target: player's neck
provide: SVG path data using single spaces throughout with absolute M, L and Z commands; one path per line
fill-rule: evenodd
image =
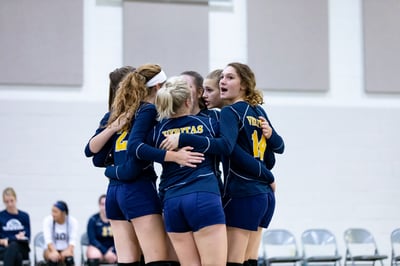
M 15 207 L 10 207 L 6 209 L 8 213 L 16 215 L 17 213 L 18 215 L 18 209 Z

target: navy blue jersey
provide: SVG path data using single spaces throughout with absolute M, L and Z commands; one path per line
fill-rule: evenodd
M 220 170 L 221 156 L 218 154 L 214 154 L 215 157 L 214 162 L 214 169 L 218 182 L 221 193 L 222 195 L 223 190 L 222 171 Z M 209 117 L 217 121 L 219 121 L 220 117 L 220 111 L 216 109 L 210 109 L 204 108 L 206 109 L 203 109 L 197 114 L 198 116 Z
M 224 167 L 224 173 L 225 179 L 229 172 L 229 162 L 239 165 L 243 165 L 243 162 L 246 162 L 246 166 L 242 168 L 242 174 L 248 178 L 255 179 L 266 184 L 270 184 L 274 181 L 274 177 L 272 173 L 268 164 L 256 158 L 251 154 L 242 149 L 238 144 L 234 144 L 233 150 L 228 157 L 227 155 L 222 156 L 222 159 Z M 182 147 L 186 145 L 190 145 L 193 141 L 202 153 L 203 152 L 220 155 L 224 151 L 218 150 L 222 147 L 214 146 L 210 150 L 210 144 L 208 140 L 201 137 L 190 135 L 185 136 L 185 134 L 182 134 L 179 143 L 179 147 Z M 226 148 L 224 145 L 222 148 Z M 274 159 L 274 155 L 272 154 L 272 155 Z
M 244 161 L 247 167 L 243 169 L 247 175 L 251 176 L 255 179 L 268 184 L 274 182 L 274 177 L 269 168 L 260 161 L 256 159 L 251 155 L 245 151 L 237 144 L 234 147 L 232 152 L 229 157 L 233 163 L 241 165 Z M 206 109 L 202 109 L 198 115 L 203 116 L 207 116 L 220 120 L 220 111 L 213 109 L 210 110 Z M 216 165 L 216 169 L 218 168 L 217 172 L 220 173 L 218 166 L 221 160 L 228 162 L 228 156 L 221 156 L 220 152 L 216 152 L 219 154 L 216 154 L 218 162 L 218 165 Z M 210 153 L 216 153 L 212 151 L 211 151 Z
M 226 194 L 234 197 L 254 195 L 270 191 L 270 187 L 265 185 L 266 182 L 249 175 L 249 169 L 248 161 L 244 160 L 240 164 L 233 160 L 234 150 L 236 144 L 249 155 L 266 165 L 264 158 L 267 150 L 267 146 L 270 146 L 269 150 L 278 153 L 282 153 L 284 149 L 283 139 L 277 134 L 261 106 L 257 106 L 253 107 L 246 102 L 242 101 L 225 107 L 221 109 L 220 130 L 220 137 L 216 139 L 204 139 L 199 138 L 195 139 L 191 136 L 187 134 L 181 134 L 179 141 L 179 147 L 187 146 L 195 141 L 191 146 L 195 146 L 201 150 L 216 154 L 221 153 L 224 157 L 225 191 Z M 270 124 L 273 130 L 271 138 L 267 141 L 263 135 L 259 116 L 264 116 Z
M 106 168 L 105 175 L 110 178 L 111 182 L 116 182 L 121 181 L 125 182 L 137 180 L 139 178 L 155 181 L 157 177 L 151 160 L 140 160 L 130 155 L 129 150 L 129 143 L 134 135 L 136 140 L 144 141 L 149 131 L 154 125 L 156 122 L 157 111 L 153 104 L 142 102 L 135 114 L 132 124 L 132 128 L 130 132 L 126 131 L 118 132 L 114 147 L 114 160 L 115 166 Z M 120 167 L 123 173 L 119 175 Z
M 92 161 L 95 167 L 104 167 L 106 166 L 114 163 L 113 158 L 113 149 L 115 141 L 115 136 L 113 136 L 104 146 L 98 153 L 94 153 L 90 150 L 89 145 L 90 140 L 85 147 L 85 150 L 84 150 L 86 157 L 92 157 Z M 100 122 L 98 127 L 95 132 L 95 133 L 92 137 L 92 138 L 102 132 L 105 128 L 108 122 L 110 116 L 110 112 L 107 112 L 103 117 Z
M 203 109 L 196 115 L 201 116 L 210 117 L 218 121 L 219 121 L 220 117 L 220 111 L 216 109 L 205 109 L 207 108 Z
M 210 192 L 217 194 L 220 194 L 217 180 L 215 174 L 215 170 L 214 166 L 215 162 L 215 156 L 206 155 L 205 159 L 202 163 L 198 164 L 196 168 L 187 167 L 183 167 L 175 163 L 167 162 L 162 163 L 163 169 L 160 179 L 159 191 L 162 196 L 164 194 L 165 199 L 190 193 L 199 191 Z M 158 148 L 166 135 L 178 132 L 182 132 L 214 138 L 218 133 L 218 125 L 216 120 L 210 118 L 194 116 L 186 116 L 170 119 L 166 119 L 157 124 L 151 136 L 150 144 Z
M 99 213 L 95 213 L 97 214 L 92 215 L 89 220 L 87 226 L 87 232 L 90 245 L 94 246 L 102 252 L 103 256 L 111 247 L 114 252 L 114 240 L 111 228 L 110 222 L 103 222 L 101 218 Z
M 153 160 L 149 159 L 145 160 L 137 157 L 132 144 L 132 142 L 138 145 L 144 142 L 149 132 L 157 122 L 156 120 L 157 112 L 154 104 L 146 103 L 141 103 L 135 115 L 135 119 L 132 124 L 132 128 L 130 132 L 120 132 L 116 140 L 115 145 L 114 157 L 115 165 L 107 166 L 105 173 L 106 176 L 113 180 L 126 181 L 131 181 L 141 177 L 145 176 L 155 181 L 157 178 L 153 165 Z M 159 156 L 163 158 L 165 157 L 165 151 L 160 150 L 159 154 L 164 154 Z
M 202 163 L 198 164 L 196 168 L 182 166 L 172 162 L 166 162 L 162 163 L 162 173 L 160 178 L 159 191 L 164 200 L 173 197 L 201 191 L 214 193 L 220 195 L 217 179 L 215 175 L 214 162 L 215 156 L 205 155 L 205 159 Z M 152 134 L 149 135 L 148 142 L 151 146 L 158 148 L 163 140 L 165 139 L 165 135 L 172 134 L 178 132 L 184 132 L 188 134 L 192 134 L 214 138 L 218 133 L 218 123 L 214 119 L 190 115 L 181 117 L 161 120 L 154 128 Z M 140 156 L 148 156 L 152 159 L 151 149 L 147 149 L 146 146 L 141 146 L 137 151 Z
M 8 238 L 8 241 L 21 241 L 16 239 L 15 235 L 23 231 L 26 237 L 26 242 L 30 241 L 31 234 L 30 219 L 29 214 L 23 211 L 18 210 L 18 214 L 12 214 L 6 211 L 8 210 L 4 210 L 0 212 L 0 239 Z
M 100 151 L 94 154 L 89 150 L 89 142 L 85 148 L 85 155 L 89 157 L 93 155 L 93 162 L 96 167 L 105 167 L 109 166 L 105 173 L 110 179 L 110 184 L 120 184 L 126 182 L 132 182 L 138 178 L 149 179 L 155 181 L 157 177 L 153 165 L 152 161 L 145 161 L 134 158 L 129 161 L 130 174 L 125 178 L 119 178 L 116 170 L 117 166 L 126 163 L 128 160 L 128 146 L 130 135 L 139 127 L 144 127 L 140 123 L 146 120 L 146 125 L 151 128 L 156 122 L 156 117 L 157 113 L 154 105 L 152 104 L 142 102 L 140 105 L 133 118 L 131 131 L 121 131 L 116 134 L 104 145 Z M 101 121 L 99 126 L 94 135 L 95 136 L 103 131 L 109 119 L 110 113 L 106 113 Z M 141 134 L 142 142 L 146 135 L 146 134 Z
M 272 133 L 271 137 L 267 141 L 267 145 L 266 149 L 264 153 L 264 158 L 263 160 L 267 168 L 271 170 L 274 167 L 275 163 L 275 153 L 282 154 L 284 151 L 284 142 L 281 136 L 276 132 L 268 118 L 267 114 L 263 108 L 258 109 L 261 113 L 260 117 L 261 116 L 265 117 L 270 125 L 272 129 Z

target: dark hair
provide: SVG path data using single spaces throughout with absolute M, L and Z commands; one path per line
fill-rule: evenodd
M 127 74 L 121 81 L 115 95 L 115 98 L 112 104 L 110 117 L 108 121 L 107 126 L 111 125 L 115 120 L 119 119 L 121 114 L 125 113 L 127 121 L 124 125 L 121 130 L 130 130 L 132 126 L 132 118 L 135 114 L 140 104 L 151 92 L 155 92 L 154 86 L 150 88 L 145 84 L 163 70 L 159 64 L 152 64 L 148 63 L 140 66 L 134 71 Z
M 68 216 L 69 212 L 69 211 L 67 203 L 64 201 L 58 200 L 60 201 L 58 201 L 53 205 L 56 207 L 67 214 Z
M 202 76 L 198 72 L 194 71 L 185 71 L 180 74 L 182 75 L 186 75 L 190 76 L 194 78 L 194 82 L 197 91 L 201 90 L 202 93 L 204 91 L 203 82 L 204 80 Z M 198 98 L 199 107 L 201 110 L 206 109 L 205 101 L 204 101 L 203 97 L 199 97 L 201 98 Z M 202 95 L 202 94 L 203 93 L 199 94 Z
M 109 77 L 110 81 L 109 88 L 109 98 L 108 105 L 110 111 L 111 109 L 112 103 L 115 97 L 116 92 L 122 79 L 130 72 L 136 71 L 134 70 L 137 69 L 131 66 L 123 66 L 125 67 L 118 68 L 111 72 L 110 71 Z
M 98 200 L 99 205 L 100 204 L 102 199 L 107 197 L 105 196 L 107 195 L 103 194 L 101 195 L 100 196 Z

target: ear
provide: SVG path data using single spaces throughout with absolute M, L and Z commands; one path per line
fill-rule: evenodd
M 200 88 L 197 92 L 197 96 L 198 98 L 202 97 L 202 96 L 204 92 L 204 88 Z

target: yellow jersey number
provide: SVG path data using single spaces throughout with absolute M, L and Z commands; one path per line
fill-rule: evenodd
M 261 161 L 265 160 L 264 159 L 264 153 L 266 149 L 267 145 L 266 139 L 263 134 L 261 137 L 260 141 L 258 137 L 258 133 L 255 129 L 252 135 L 253 149 L 253 156 L 256 158 L 260 158 Z
M 102 229 L 102 237 L 109 237 L 113 236 L 113 235 L 112 231 L 111 226 L 103 226 Z
M 125 136 L 126 137 L 128 133 L 127 131 L 123 131 L 117 139 L 116 141 L 115 150 L 116 152 L 126 150 L 127 148 L 127 140 L 125 140 Z

